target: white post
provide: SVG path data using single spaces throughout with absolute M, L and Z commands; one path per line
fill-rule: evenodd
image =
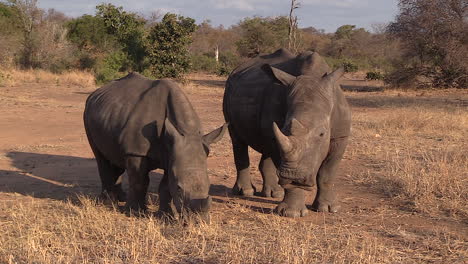
M 218 45 L 216 45 L 215 52 L 215 58 L 217 64 L 219 61 L 219 50 Z

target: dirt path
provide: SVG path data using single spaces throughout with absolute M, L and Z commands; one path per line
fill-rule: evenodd
M 95 162 L 87 142 L 82 123 L 82 114 L 86 98 L 93 88 L 63 87 L 34 84 L 28 84 L 15 87 L 0 87 L 0 200 L 15 200 L 27 195 L 39 199 L 65 200 L 81 193 L 92 196 L 99 193 L 100 185 Z M 457 246 L 466 248 L 468 229 L 466 223 L 446 217 L 431 218 L 405 209 L 401 201 L 389 198 L 371 186 L 357 184 L 349 179 L 350 172 L 368 170 L 363 165 L 364 159 L 347 156 L 341 165 L 338 185 L 340 198 L 342 202 L 342 212 L 338 214 L 326 214 L 310 212 L 309 216 L 296 221 L 309 221 L 323 226 L 340 224 L 344 227 L 377 233 L 382 238 L 403 251 L 413 247 L 418 248 L 422 246 L 430 250 L 442 250 L 440 244 L 431 244 L 431 237 L 438 236 L 455 236 L 466 243 Z M 279 201 L 260 197 L 246 198 L 234 197 L 229 194 L 235 180 L 235 171 L 233 162 L 229 136 L 226 135 L 223 140 L 212 148 L 208 166 L 212 187 L 211 192 L 214 196 L 214 210 L 226 210 L 231 203 L 239 203 L 248 206 L 251 210 L 269 213 Z M 223 119 L 221 107 L 223 82 L 218 78 L 202 76 L 195 76 L 186 91 L 203 122 L 204 130 L 208 131 L 222 125 Z M 251 151 L 251 164 L 254 183 L 259 190 L 261 187 L 261 178 L 257 168 L 259 155 Z M 161 176 L 159 172 L 152 172 L 150 190 L 152 198 L 156 196 L 157 185 Z M 352 102 L 354 111 L 368 111 L 356 102 Z M 308 204 L 312 203 L 313 193 L 308 195 Z M 230 218 L 230 212 L 225 211 L 225 219 Z M 459 258 L 459 263 L 466 261 Z

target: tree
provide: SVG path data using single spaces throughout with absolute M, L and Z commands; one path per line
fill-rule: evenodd
M 265 18 L 261 17 L 246 18 L 238 24 L 238 28 L 240 36 L 240 40 L 236 43 L 239 54 L 246 57 L 254 57 L 262 53 L 268 53 L 282 47 L 286 47 L 288 42 L 288 38 L 289 19 L 283 15 L 278 17 L 269 17 Z
M 37 29 L 40 19 L 42 15 L 41 10 L 37 8 L 37 0 L 9 0 L 8 2 L 17 10 L 18 18 L 18 25 L 22 32 L 23 37 L 21 45 L 22 47 L 20 58 L 20 63 L 23 68 L 29 69 L 37 66 L 37 62 L 35 57 L 37 49 Z
M 114 36 L 108 33 L 107 34 L 107 29 L 103 19 L 100 17 L 88 15 L 84 15 L 82 16 L 71 20 L 66 24 L 67 30 L 67 36 L 70 41 L 76 45 L 81 50 L 95 53 L 99 53 L 107 51 L 113 48 L 118 45 Z
M 72 53 L 72 48 L 66 40 L 66 31 L 63 26 L 64 23 L 67 19 L 65 15 L 53 9 L 49 9 L 47 12 L 37 7 L 37 0 L 9 0 L 8 5 L 14 10 L 15 16 L 14 22 L 21 33 L 21 43 L 18 55 L 15 56 L 20 67 L 25 69 L 38 68 L 54 71 L 60 71 L 65 70 L 71 67 Z
M 96 16 L 103 20 L 107 33 L 114 36 L 122 46 L 122 50 L 127 56 L 130 64 L 128 69 L 143 72 L 147 66 L 145 58 L 147 54 L 145 44 L 145 27 L 146 21 L 134 13 L 125 12 L 122 7 L 117 7 L 111 4 L 101 4 L 96 7 L 97 11 Z
M 48 70 L 54 72 L 60 72 L 71 68 L 76 57 L 74 55 L 75 48 L 66 38 L 67 31 L 64 25 L 67 19 L 64 14 L 53 9 L 50 9 L 45 12 L 41 11 L 42 15 L 39 23 L 37 27 L 37 34 L 36 38 L 37 42 L 35 57 L 36 57 L 36 67 Z
M 299 8 L 300 7 L 300 3 L 296 0 L 291 0 L 290 12 L 289 13 L 288 42 L 288 47 L 290 51 L 297 52 L 297 39 L 298 21 L 297 16 L 293 15 L 294 10 Z
M 0 60 L 1 62 L 0 67 L 8 67 L 13 65 L 13 59 L 15 54 L 19 53 L 22 43 L 22 35 L 21 29 L 18 25 L 19 15 L 17 9 L 10 5 L 4 3 L 0 3 L 0 47 L 2 47 L 0 50 Z
M 150 64 L 150 70 L 153 76 L 159 78 L 168 77 L 179 78 L 182 73 L 186 73 L 190 66 L 188 47 L 192 41 L 191 34 L 196 30 L 195 20 L 191 18 L 175 15 L 176 14 L 167 13 L 163 18 L 161 22 L 154 25 L 150 30 L 148 37 L 148 56 Z
M 211 25 L 209 20 L 207 20 L 198 25 L 196 30 L 193 34 L 193 41 L 189 48 L 191 56 L 191 70 L 207 72 L 219 74 L 229 74 L 233 69 L 239 65 L 241 59 L 237 51 L 235 43 L 239 40 L 239 36 L 235 27 L 233 28 L 226 29 L 222 26 L 214 27 Z M 219 53 L 218 61 L 216 61 L 216 49 Z
M 399 13 L 394 22 L 389 25 L 388 30 L 392 35 L 400 40 L 403 44 L 405 61 L 401 61 L 397 64 L 401 71 L 411 72 L 408 76 L 409 80 L 418 75 L 424 76 L 430 80 L 433 86 L 446 87 L 468 87 L 468 3 L 464 0 L 399 0 Z

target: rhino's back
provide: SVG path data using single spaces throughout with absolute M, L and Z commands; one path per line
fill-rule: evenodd
M 271 125 L 273 121 L 281 123 L 285 113 L 286 94 L 286 90 L 279 85 L 274 83 L 272 80 L 261 68 L 264 64 L 270 64 L 294 75 L 295 68 L 294 55 L 283 49 L 272 54 L 255 58 L 236 68 L 227 80 L 223 103 L 223 110 L 226 121 L 230 123 L 236 134 L 239 137 L 246 143 L 258 151 L 263 152 L 263 148 L 265 144 L 265 138 L 271 138 Z
M 92 93 L 87 100 L 84 115 L 84 120 L 86 132 L 90 140 L 97 149 L 108 159 L 113 163 L 124 168 L 124 156 L 129 154 L 143 156 L 152 156 L 156 160 L 159 158 L 155 149 L 159 147 L 162 127 L 166 114 L 168 93 L 169 95 L 171 88 L 167 83 L 169 81 L 155 81 L 147 79 L 138 74 L 132 73 L 123 78 L 112 82 L 106 85 Z

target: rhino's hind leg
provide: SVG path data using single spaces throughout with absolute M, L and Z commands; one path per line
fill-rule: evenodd
M 256 191 L 254 186 L 251 181 L 250 173 L 249 168 L 250 164 L 248 150 L 248 145 L 238 139 L 233 130 L 231 126 L 229 126 L 229 130 L 232 142 L 233 148 L 234 157 L 237 173 L 237 177 L 235 185 L 232 189 L 232 193 L 235 195 L 252 196 Z
M 330 151 L 328 155 L 322 164 L 318 172 L 317 177 L 317 193 L 314 201 L 312 205 L 312 210 L 320 212 L 336 212 L 339 210 L 339 206 L 336 200 L 336 193 L 335 189 L 334 184 L 336 177 L 336 172 L 343 155 L 348 142 L 348 137 L 339 139 L 335 140 L 332 140 L 330 144 Z
M 276 168 L 272 160 L 272 158 L 264 154 L 261 158 L 259 165 L 259 169 L 261 173 L 263 180 L 263 188 L 261 192 L 261 196 L 266 197 L 283 198 L 284 194 L 284 190 L 278 183 L 278 177 L 276 172 Z
M 274 210 L 274 212 L 282 216 L 291 217 L 302 217 L 308 215 L 308 210 L 305 204 L 305 190 L 300 188 L 295 188 L 294 187 L 285 189 L 285 195 L 283 200 Z
M 126 205 L 127 208 L 134 211 L 146 210 L 146 196 L 149 183 L 149 170 L 148 159 L 145 157 L 131 156 L 126 157 L 126 166 L 127 172 L 129 179 L 129 192 L 128 199 Z
M 126 195 L 122 188 L 122 175 L 125 169 L 118 167 L 114 165 L 103 156 L 96 148 L 92 146 L 92 149 L 95 155 L 102 186 L 102 191 L 99 197 L 100 200 L 110 200 L 113 202 L 120 201 L 122 202 L 126 200 Z

